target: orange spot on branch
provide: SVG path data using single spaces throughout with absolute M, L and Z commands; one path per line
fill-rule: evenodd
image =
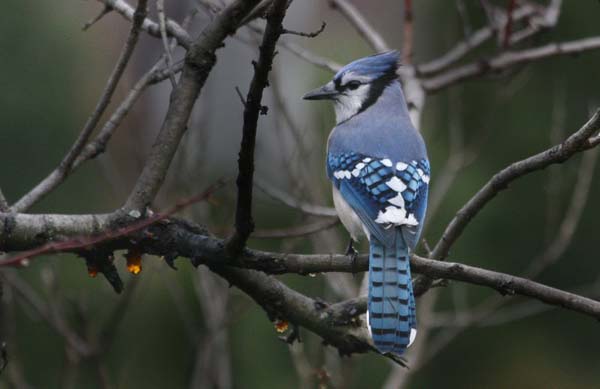
M 131 273 L 135 275 L 139 274 L 142 270 L 142 264 L 141 266 L 142 257 L 142 253 L 137 250 L 129 250 L 125 256 L 127 261 L 127 270 Z
M 289 326 L 289 325 L 288 321 L 284 320 L 277 319 L 275 322 L 275 328 L 278 333 L 283 333 L 288 330 Z
M 97 267 L 93 266 L 88 266 L 88 274 L 91 278 L 95 278 L 98 274 L 98 270 Z

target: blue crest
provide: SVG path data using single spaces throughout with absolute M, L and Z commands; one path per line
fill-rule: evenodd
M 399 53 L 395 50 L 373 55 L 356 60 L 346 65 L 335 75 L 334 79 L 340 79 L 345 73 L 350 72 L 370 77 L 373 79 L 379 78 L 385 75 L 395 74 L 399 63 Z

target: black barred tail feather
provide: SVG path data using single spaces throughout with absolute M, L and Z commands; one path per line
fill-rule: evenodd
M 387 247 L 372 237 L 370 243 L 368 313 L 369 328 L 375 345 L 379 351 L 401 354 L 412 342 L 416 334 L 416 326 L 415 305 L 411 279 L 408 248 L 400 230 L 397 228 L 394 247 Z
M 409 347 L 411 342 L 414 340 L 414 336 L 416 336 L 416 329 L 417 325 L 416 318 L 416 304 L 412 286 L 412 282 L 409 282 L 410 287 L 409 288 L 410 293 L 409 300 L 409 324 L 410 328 L 415 332 L 412 339 L 409 343 Z M 409 281 L 410 279 L 410 266 L 409 268 Z

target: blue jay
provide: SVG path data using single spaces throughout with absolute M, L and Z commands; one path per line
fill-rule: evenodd
M 430 169 L 425 145 L 420 133 L 412 126 L 403 92 L 397 78 L 398 52 L 392 51 L 359 59 L 345 66 L 325 85 L 306 94 L 303 98 L 309 100 L 333 99 L 336 117 L 336 125 L 329 136 L 327 156 L 327 174 L 333 185 L 333 200 L 340 219 L 354 241 L 364 234 L 370 243 L 369 258 L 368 327 L 376 347 L 381 353 L 392 352 L 400 355 L 416 338 L 416 314 L 409 261 L 410 253 L 418 242 L 426 210 Z

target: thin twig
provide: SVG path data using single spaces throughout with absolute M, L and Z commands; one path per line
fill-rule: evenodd
M 587 202 L 598 155 L 598 150 L 591 150 L 583 155 L 582 161 L 578 170 L 578 177 L 574 186 L 572 197 L 570 203 L 564 215 L 556 236 L 543 253 L 532 261 L 528 269 L 524 274 L 527 278 L 534 278 L 546 268 L 558 260 L 565 252 L 573 238 Z
M 310 204 L 296 199 L 290 195 L 276 188 L 262 180 L 257 178 L 254 182 L 255 186 L 272 198 L 292 208 L 297 209 L 308 215 L 331 217 L 337 217 L 337 211 L 333 208 Z
M 526 39 L 542 31 L 555 27 L 559 19 L 562 2 L 562 0 L 551 0 L 550 4 L 545 8 L 544 12 L 532 16 L 528 21 L 527 26 L 518 31 L 513 32 L 510 38 L 509 45 L 513 45 Z
M 471 35 L 472 27 L 469 18 L 468 12 L 464 0 L 456 0 L 455 4 L 463 29 L 463 33 L 465 40 Z
M 247 106 L 246 105 L 246 101 L 239 87 L 237 86 L 236 85 L 235 90 L 238 96 L 239 97 L 243 107 Z
M 9 205 L 0 187 L 0 212 L 7 212 L 9 209 Z
M 479 76 L 492 72 L 496 72 L 504 70 L 514 66 L 543 59 L 561 55 L 575 55 L 600 48 L 600 37 L 590 37 L 577 40 L 559 43 L 551 43 L 543 46 L 517 51 L 505 52 L 486 60 L 484 59 L 473 62 L 445 71 L 434 77 L 423 79 L 423 86 L 428 93 L 433 93 L 454 84 Z
M 242 139 L 239 153 L 237 182 L 238 192 L 235 220 L 235 232 L 227 243 L 228 249 L 233 253 L 238 253 L 244 246 L 248 238 L 254 229 L 254 222 L 252 216 L 252 199 L 254 168 L 254 153 L 259 115 L 267 113 L 262 104 L 263 91 L 268 85 L 268 77 L 276 51 L 276 44 L 282 32 L 282 22 L 286 12 L 287 0 L 274 0 L 272 5 L 267 15 L 267 24 L 260 48 L 259 59 L 254 65 L 254 75 L 251 82 L 244 107 Z
M 166 65 L 172 87 L 175 88 L 176 86 L 176 81 L 174 73 L 172 68 L 173 64 L 173 59 L 170 46 L 168 39 L 166 28 L 166 20 L 165 13 L 164 0 L 156 0 L 156 7 L 159 21 L 159 25 L 161 37 L 166 56 Z
M 106 15 L 112 11 L 111 7 L 105 5 L 101 12 L 96 16 L 88 21 L 82 26 L 82 30 L 85 31 L 87 30 L 96 23 L 100 20 Z
M 287 50 L 301 59 L 311 64 L 330 72 L 335 73 L 341 69 L 342 65 L 336 62 L 321 56 L 287 39 L 281 39 L 277 42 L 279 46 Z M 246 26 L 257 34 L 264 34 L 264 28 L 257 24 L 251 23 Z
M 312 38 L 316 37 L 322 33 L 327 25 L 325 21 L 323 21 L 322 24 L 319 29 L 318 29 L 313 32 L 308 33 L 304 32 L 291 30 L 287 29 L 282 29 L 282 34 L 288 34 L 295 35 L 303 37 Z
M 506 13 L 507 15 L 507 20 L 505 25 L 503 41 L 503 45 L 504 49 L 508 48 L 510 44 L 511 40 L 511 36 L 513 31 L 513 15 L 516 4 L 516 0 L 508 0 L 508 4 Z
M 329 5 L 333 8 L 339 10 L 345 18 L 349 21 L 376 52 L 381 52 L 388 51 L 389 47 L 381 36 L 367 21 L 364 17 L 352 4 L 345 0 L 328 0 Z
M 404 0 L 404 15 L 403 38 L 403 46 L 402 50 L 403 56 L 403 63 L 408 64 L 412 64 L 413 52 L 413 34 L 414 30 L 413 25 L 413 17 L 414 19 L 412 0 Z
M 471 51 L 479 46 L 493 36 L 494 30 L 490 25 L 488 25 L 470 34 L 463 40 L 458 43 L 451 49 L 439 57 L 426 63 L 417 66 L 418 73 L 423 76 L 439 72 L 447 68 L 458 61 Z M 531 17 L 536 14 L 536 8 L 527 3 L 517 8 L 513 13 L 514 22 Z

